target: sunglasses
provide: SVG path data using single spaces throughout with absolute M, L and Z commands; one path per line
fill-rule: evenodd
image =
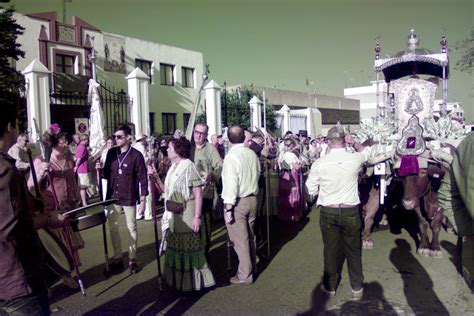
M 120 140 L 125 138 L 127 136 L 123 135 L 114 135 L 114 138 Z

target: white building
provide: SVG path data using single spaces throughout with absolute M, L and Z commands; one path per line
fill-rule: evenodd
M 64 91 L 79 95 L 87 92 L 87 80 L 92 77 L 92 64 L 89 58 L 93 45 L 96 56 L 96 72 L 98 81 L 104 83 L 116 92 L 127 91 L 127 82 L 125 77 L 137 67 L 150 77 L 149 95 L 150 119 L 150 131 L 159 134 L 171 134 L 176 128 L 185 129 L 201 85 L 204 68 L 203 53 L 106 32 L 99 29 L 76 17 L 72 17 L 72 24 L 66 24 L 56 21 L 56 12 L 24 15 L 16 12 L 14 17 L 25 29 L 24 34 L 18 37 L 18 42 L 25 53 L 25 58 L 16 62 L 16 68 L 22 71 L 36 58 L 51 72 L 51 91 Z M 75 117 L 86 117 L 84 109 L 69 107 L 65 114 L 59 114 L 52 104 L 51 116 L 63 121 L 71 120 Z
M 462 103 L 458 102 L 448 102 L 447 105 L 447 113 L 451 114 L 453 118 L 459 120 L 460 122 L 464 122 L 465 121 L 464 110 Z M 439 99 L 435 99 L 434 102 L 433 112 L 435 116 L 440 116 L 440 105 L 442 104 L 443 100 Z
M 364 119 L 374 117 L 376 117 L 377 113 L 377 81 L 370 81 L 371 85 L 367 86 L 347 88 L 344 89 L 344 97 L 346 98 L 358 100 L 360 101 L 360 119 Z M 379 81 L 379 104 L 383 106 L 387 105 L 386 104 L 387 92 L 387 86 L 386 82 L 382 80 L 383 81 Z
M 326 135 L 327 130 L 339 122 L 345 127 L 354 130 L 359 127 L 360 117 L 359 111 L 360 109 L 358 100 L 341 97 L 324 95 L 311 92 L 306 92 L 287 90 L 256 86 L 255 90 L 261 92 L 265 91 L 265 95 L 268 103 L 272 105 L 277 114 L 278 121 L 282 136 L 288 130 L 297 133 L 301 130 L 306 130 L 311 137 L 315 137 L 318 134 Z M 284 123 L 285 117 L 284 113 L 289 110 L 288 123 Z M 231 90 L 236 90 L 240 85 L 226 87 Z M 288 129 L 285 125 L 289 125 Z

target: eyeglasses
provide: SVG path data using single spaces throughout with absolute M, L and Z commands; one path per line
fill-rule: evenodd
M 195 130 L 194 129 L 194 134 L 200 135 L 204 136 L 207 135 L 207 132 L 202 132 Z
M 125 135 L 114 135 L 114 138 L 120 140 L 125 138 Z

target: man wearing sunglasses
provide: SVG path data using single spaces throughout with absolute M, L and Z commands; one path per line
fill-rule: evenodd
M 205 250 L 207 254 L 210 246 L 211 225 L 211 221 L 210 219 L 213 206 L 214 192 L 213 185 L 221 176 L 223 162 L 216 148 L 207 141 L 208 131 L 208 125 L 201 123 L 195 125 L 193 133 L 193 148 L 191 157 L 206 184 L 203 190 L 203 204 L 202 208 L 203 222 L 201 233 L 202 238 L 205 242 Z
M 123 269 L 121 240 L 118 226 L 119 224 L 119 213 L 122 209 L 125 214 L 128 231 L 128 241 L 129 267 L 131 273 L 137 273 L 139 269 L 136 262 L 137 240 L 137 235 L 136 214 L 143 214 L 145 209 L 146 197 L 148 194 L 148 187 L 147 174 L 143 155 L 137 150 L 131 146 L 131 128 L 127 125 L 121 125 L 115 130 L 114 135 L 117 146 L 109 149 L 103 169 L 103 177 L 107 180 L 107 199 L 117 199 L 118 201 L 109 210 L 108 217 L 111 237 L 114 250 L 114 259 L 109 266 L 113 270 L 119 270 Z

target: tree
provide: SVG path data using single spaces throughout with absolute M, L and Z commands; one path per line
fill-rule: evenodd
M 24 131 L 27 129 L 26 106 L 26 100 L 21 96 L 25 89 L 23 75 L 18 71 L 14 67 L 15 62 L 24 57 L 25 53 L 20 49 L 21 45 L 16 42 L 18 36 L 23 34 L 24 28 L 18 24 L 16 22 L 13 18 L 14 10 L 11 8 L 5 9 L 0 5 L 0 96 L 6 98 L 15 99 L 15 103 L 20 104 L 19 113 L 19 125 L 20 131 Z
M 250 113 L 249 102 L 253 96 L 257 96 L 261 101 L 263 98 L 262 92 L 255 89 L 252 84 L 251 86 L 244 86 L 239 89 L 241 90 L 225 91 L 221 95 L 222 119 L 224 125 L 227 117 L 227 125 L 229 126 L 238 124 L 246 128 L 250 128 Z M 266 99 L 266 126 L 269 131 L 273 131 L 277 130 L 276 116 L 273 110 L 273 106 Z
M 455 49 L 459 51 L 461 55 L 460 59 L 455 63 L 455 68 L 463 72 L 468 72 L 466 73 L 472 74 L 474 61 L 474 28 L 473 28 L 469 37 L 463 40 L 456 42 Z
M 250 87 L 244 86 L 239 90 L 231 91 L 223 91 L 221 94 L 221 112 L 222 124 L 226 125 L 225 121 L 227 117 L 227 126 L 239 125 L 245 128 L 250 128 L 250 109 L 248 103 L 253 96 L 257 96 L 261 101 L 263 97 L 262 93 L 256 89 L 251 85 Z M 278 129 L 276 119 L 276 115 L 271 104 L 270 105 L 266 99 L 266 124 L 267 130 L 274 132 Z M 201 123 L 206 123 L 206 115 L 204 111 L 196 117 L 196 122 Z
M 12 91 L 23 90 L 24 88 L 24 80 L 22 74 L 14 68 L 13 64 L 21 58 L 24 58 L 25 54 L 20 48 L 22 46 L 16 42 L 18 36 L 23 34 L 24 28 L 18 24 L 16 22 L 13 18 L 14 9 L 10 8 L 6 9 L 0 6 L 0 85 L 4 88 L 8 89 Z

